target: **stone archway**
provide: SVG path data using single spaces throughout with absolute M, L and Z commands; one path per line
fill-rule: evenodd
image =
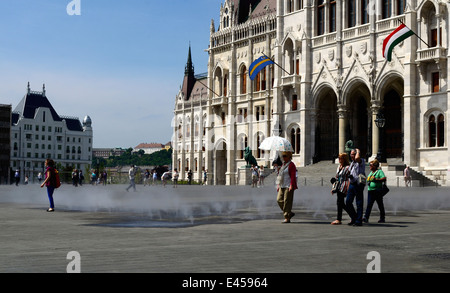
M 370 106 L 370 102 L 371 96 L 370 91 L 364 82 L 358 81 L 352 84 L 350 89 L 346 93 L 347 118 L 346 131 L 346 140 L 352 140 L 356 149 L 360 149 L 361 153 L 364 157 L 370 157 L 372 150 L 372 120 Z
M 227 160 L 227 146 L 226 142 L 222 140 L 217 145 L 215 149 L 214 171 L 215 177 L 215 185 L 226 185 L 226 177 L 228 161 Z
M 399 158 L 403 156 L 403 109 L 404 80 L 400 77 L 389 78 L 389 81 L 385 83 L 386 85 L 381 92 L 381 96 L 382 106 L 381 111 L 385 117 L 386 123 L 383 132 L 383 149 L 387 158 Z
M 337 97 L 333 89 L 329 88 L 324 88 L 321 92 L 318 99 L 317 107 L 318 109 L 316 119 L 315 140 L 315 149 L 313 161 L 315 162 L 323 160 L 330 160 L 337 157 L 339 149 L 339 124 L 337 112 Z

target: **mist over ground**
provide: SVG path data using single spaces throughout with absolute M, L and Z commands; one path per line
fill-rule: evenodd
M 176 188 L 169 184 L 165 188 L 161 186 L 147 186 L 137 185 L 137 192 L 125 190 L 126 185 L 114 185 L 100 186 L 84 185 L 80 188 L 65 184 L 55 191 L 54 196 L 56 211 L 66 210 L 71 211 L 119 213 L 123 212 L 140 214 L 152 219 L 175 218 L 193 221 L 199 217 L 227 216 L 234 217 L 238 214 L 247 219 L 255 219 L 279 217 L 281 211 L 276 202 L 276 190 L 272 185 L 255 188 L 247 186 L 187 186 L 181 185 Z M 398 212 L 409 211 L 440 210 L 450 210 L 450 189 L 444 187 L 414 188 L 392 188 L 384 199 L 387 215 L 394 215 Z M 323 187 L 301 186 L 295 192 L 294 199 L 293 212 L 308 213 L 312 218 L 327 220 L 336 216 L 336 196 L 330 194 L 329 186 Z M 48 200 L 46 188 L 41 188 L 37 183 L 27 185 L 0 185 L 0 203 L 11 203 L 27 205 L 44 209 L 48 208 Z M 364 209 L 367 202 L 367 187 L 365 190 Z M 377 205 L 372 209 L 377 212 Z

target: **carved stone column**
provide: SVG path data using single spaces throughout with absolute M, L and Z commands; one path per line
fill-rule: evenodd
M 337 111 L 339 122 L 339 154 L 345 152 L 346 134 L 347 115 L 348 111 L 346 106 L 341 104 L 342 105 L 338 105 L 338 111 Z

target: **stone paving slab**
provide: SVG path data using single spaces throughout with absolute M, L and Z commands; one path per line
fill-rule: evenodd
M 56 213 L 46 213 L 48 201 L 44 190 L 35 185 L 23 186 L 0 186 L 0 273 L 65 273 L 72 258 L 67 259 L 68 252 L 77 251 L 81 259 L 79 268 L 83 273 L 280 273 L 288 271 L 292 273 L 365 273 L 372 259 L 368 259 L 368 254 L 374 251 L 379 253 L 380 267 L 382 273 L 450 273 L 450 194 L 446 188 L 393 189 L 386 197 L 387 222 L 383 224 L 376 223 L 378 212 L 376 204 L 372 216 L 373 222 L 362 227 L 347 226 L 348 216 L 344 217 L 344 225 L 338 226 L 329 225 L 336 215 L 335 198 L 329 194 L 329 187 L 301 187 L 295 194 L 294 210 L 296 214 L 291 224 L 282 224 L 282 215 L 275 201 L 275 191 L 273 185 L 261 188 L 239 187 L 184 186 L 178 188 L 148 187 L 138 186 L 138 192 L 125 192 L 125 186 L 92 186 L 74 187 L 65 185 L 55 193 Z

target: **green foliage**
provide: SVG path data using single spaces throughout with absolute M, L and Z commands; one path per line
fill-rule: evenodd
M 153 166 L 170 165 L 172 162 L 172 149 L 167 150 L 163 150 L 150 154 L 151 155 L 144 154 L 144 152 L 140 150 L 139 152 L 132 154 L 132 148 L 128 148 L 123 155 L 119 156 L 112 156 L 107 159 L 95 157 L 93 158 L 92 165 L 94 167 L 108 167 L 110 168 L 120 166 L 129 166 L 132 164 L 138 166 Z

